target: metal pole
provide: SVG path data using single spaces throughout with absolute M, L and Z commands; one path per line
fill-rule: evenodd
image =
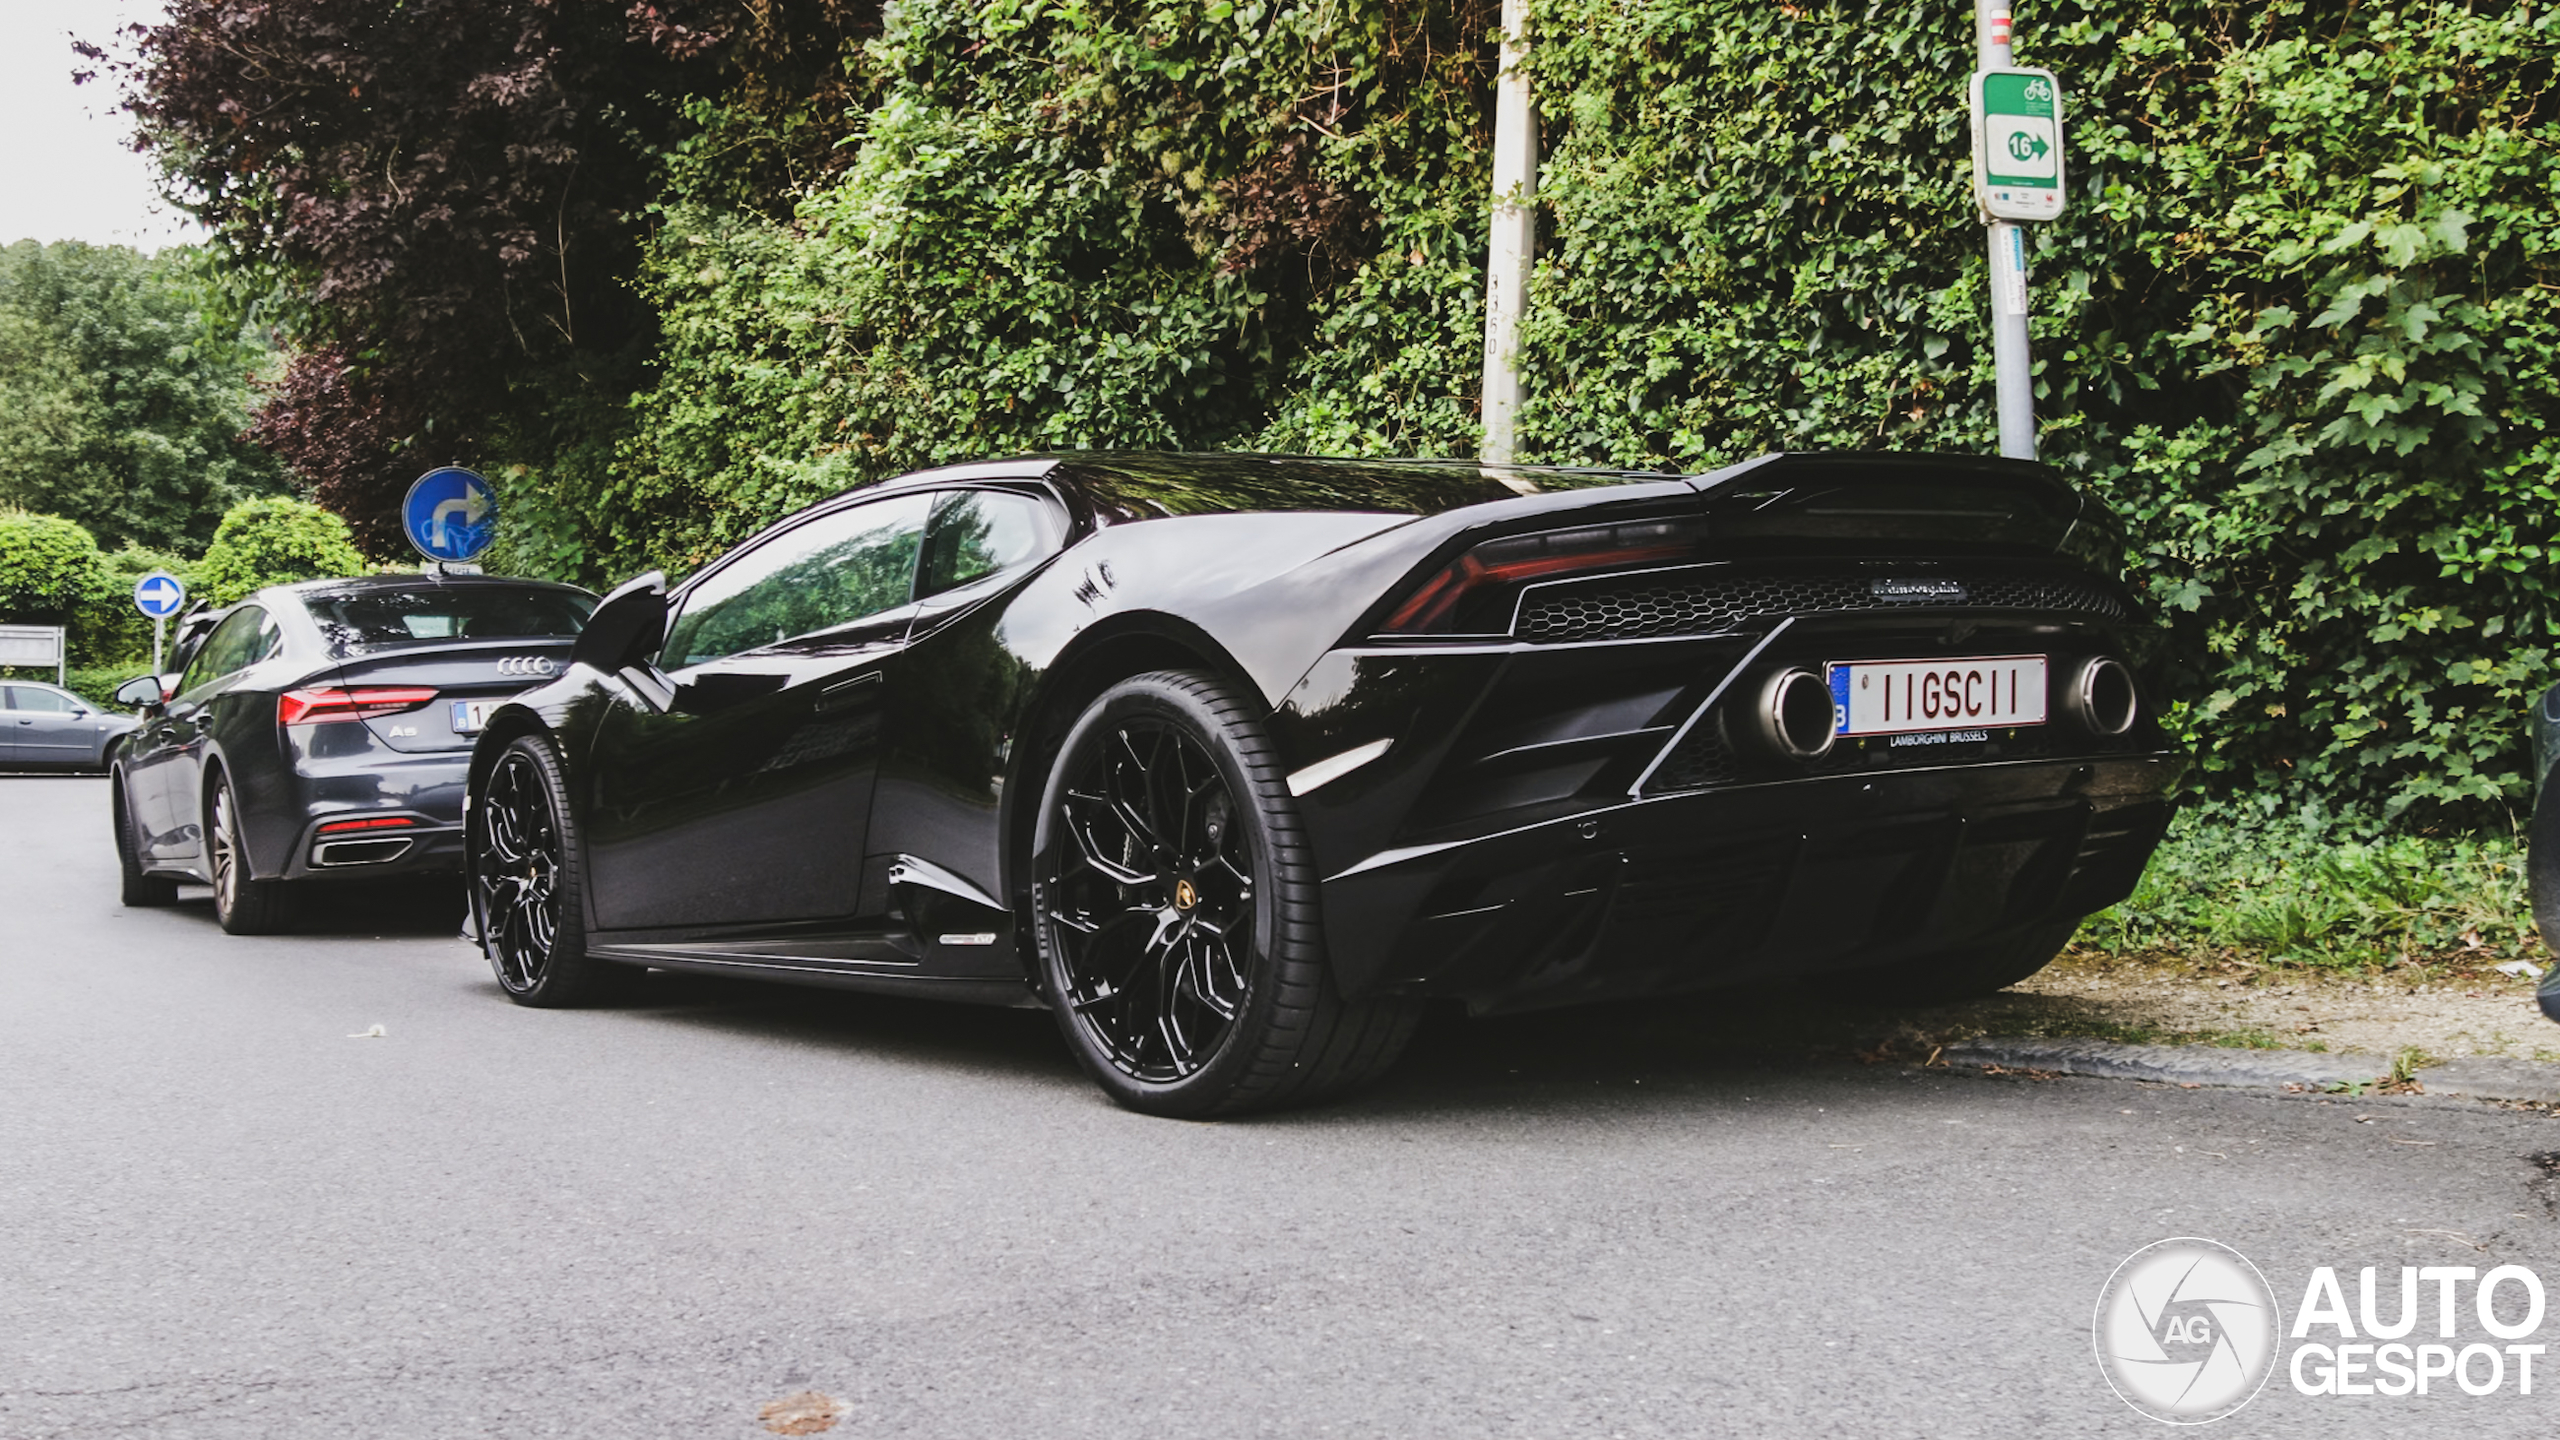
M 1497 76 L 1485 345 L 1482 387 L 1483 439 L 1480 459 L 1489 464 L 1508 464 L 1514 460 L 1516 420 L 1523 394 L 1518 362 L 1518 329 L 1526 298 L 1528 271 L 1534 248 L 1534 209 L 1537 156 L 1536 121 L 1529 78 L 1523 66 L 1523 30 L 1528 17 L 1529 0 L 1503 0 L 1499 72 Z
M 154 616 L 154 644 L 152 674 L 157 677 L 163 673 L 162 665 L 166 622 L 166 618 Z
M 2022 224 L 1992 219 L 1987 224 L 1991 314 L 2000 454 L 2034 460 L 2037 451 L 2028 320 L 2029 296 Z M 1975 0 L 1978 70 L 2002 69 L 2012 64 L 2010 0 Z

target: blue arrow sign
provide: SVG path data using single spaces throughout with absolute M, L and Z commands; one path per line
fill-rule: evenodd
M 164 572 L 155 571 L 144 576 L 136 583 L 133 593 L 133 601 L 140 613 L 155 620 L 166 619 L 178 613 L 187 598 L 184 586 L 174 577 Z
M 413 547 L 432 561 L 465 562 L 482 552 L 492 542 L 498 518 L 497 498 L 489 482 L 478 473 L 457 467 L 443 467 L 424 474 L 411 486 L 402 508 L 403 527 Z

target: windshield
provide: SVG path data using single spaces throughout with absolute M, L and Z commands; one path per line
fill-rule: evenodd
M 563 638 L 576 636 L 596 602 L 580 592 L 543 586 L 423 586 L 413 589 L 382 589 L 305 595 L 303 602 L 328 643 L 337 653 L 400 645 L 484 639 Z

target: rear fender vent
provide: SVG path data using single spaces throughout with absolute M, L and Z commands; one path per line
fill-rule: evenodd
M 1646 764 L 1671 740 L 1678 725 L 1703 697 L 1705 683 L 1731 664 L 1736 655 L 1710 655 L 1685 644 L 1644 656 L 1564 652 L 1520 656 L 1478 707 L 1409 817 L 1410 830 L 1428 830 L 1603 794 L 1622 796 Z

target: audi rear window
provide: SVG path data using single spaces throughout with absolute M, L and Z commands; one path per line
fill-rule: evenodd
M 583 594 L 563 589 L 473 585 L 308 594 L 302 600 L 330 647 L 338 653 L 410 645 L 481 639 L 563 638 L 577 635 L 596 602 Z

